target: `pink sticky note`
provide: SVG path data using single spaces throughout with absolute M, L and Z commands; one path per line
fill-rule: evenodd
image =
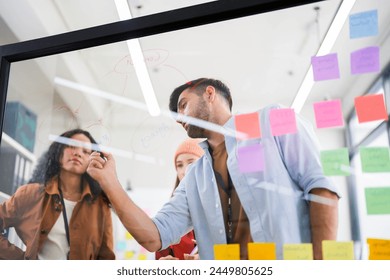
M 276 136 L 285 134 L 289 134 L 296 133 L 297 131 L 295 114 L 293 109 L 285 108 L 287 109 L 274 109 L 270 111 L 270 121 L 272 133 L 272 135 Z
M 355 98 L 354 103 L 355 101 L 355 107 L 359 123 L 374 121 L 379 120 L 388 120 L 388 116 L 385 105 L 384 100 L 384 94 L 370 94 L 368 95 L 360 96 Z
M 332 101 L 317 102 L 313 104 L 314 109 L 317 128 L 321 128 L 334 127 L 342 126 L 344 125 L 342 109 L 340 100 L 330 100 Z
M 261 137 L 261 133 L 258 113 L 256 112 L 257 113 L 244 114 L 236 115 L 235 118 L 235 122 L 236 130 L 243 133 L 248 134 L 246 135 L 248 136 L 243 139 L 259 138 Z
M 351 73 L 354 74 L 361 74 L 375 72 L 379 72 L 380 70 L 379 47 L 374 46 L 361 49 L 351 53 Z
M 265 166 L 264 161 L 264 153 L 263 148 L 261 144 L 253 144 L 255 145 L 251 145 L 240 147 L 238 149 L 238 160 L 239 168 L 240 172 L 245 173 L 263 171 Z
M 336 79 L 340 78 L 340 73 L 338 63 L 338 58 L 336 53 L 332 53 L 334 54 L 330 54 L 323 56 L 313 56 L 311 59 L 314 80 L 317 81 Z

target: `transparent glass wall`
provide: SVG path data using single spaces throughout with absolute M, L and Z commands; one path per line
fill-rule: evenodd
M 233 100 L 233 113 L 251 113 L 269 104 L 277 103 L 289 107 L 293 102 L 303 80 L 311 68 L 311 58 L 316 55 L 339 8 L 341 1 L 324 1 L 317 3 L 214 24 L 151 36 L 139 39 L 144 59 L 161 112 L 160 116 L 154 117 L 149 114 L 134 66 L 134 61 L 127 41 L 12 64 L 4 123 L 13 122 L 12 115 L 24 114 L 8 131 L 4 130 L 1 145 L 0 163 L 2 167 L 8 165 L 9 183 L 2 175 L 0 192 L 10 195 L 29 178 L 36 162 L 56 136 L 67 130 L 78 127 L 90 131 L 101 146 L 113 153 L 117 162 L 119 180 L 136 202 L 151 216 L 169 199 L 175 180 L 173 156 L 179 143 L 187 137 L 185 131 L 168 113 L 169 96 L 174 88 L 190 80 L 205 77 L 220 79 L 231 88 Z M 357 48 L 379 44 L 381 35 L 388 33 L 390 16 L 386 4 L 380 1 L 361 2 L 357 1 L 350 14 L 368 10 L 378 10 L 380 34 L 353 42 L 349 35 L 348 17 L 331 52 L 338 53 L 340 78 L 315 82 L 306 101 L 301 109 L 296 111 L 311 123 L 323 151 L 347 148 L 344 138 L 345 130 L 344 124 L 334 127 L 320 128 L 315 117 L 314 103 L 332 100 L 341 100 L 343 119 L 354 107 L 354 98 L 363 95 L 380 73 L 380 70 L 363 75 L 351 75 L 349 68 L 349 55 Z M 155 255 L 145 252 L 125 230 L 117 220 L 115 224 L 117 259 L 152 259 Z M 340 188 L 340 222 L 338 240 L 347 241 L 351 239 L 349 196 L 347 189 L 346 174 L 332 174 L 332 179 Z M 378 221 L 362 220 L 363 226 L 372 229 L 364 234 L 371 235 L 380 232 L 382 238 L 390 238 L 388 226 Z M 390 61 L 389 52 L 383 51 L 381 55 L 381 68 Z M 381 177 L 385 185 L 390 185 L 390 177 Z M 383 50 L 388 49 L 390 41 L 382 41 Z M 17 129 L 19 120 L 27 127 Z M 362 188 L 366 181 L 361 181 L 357 187 Z

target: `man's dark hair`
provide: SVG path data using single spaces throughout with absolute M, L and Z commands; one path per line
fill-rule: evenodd
M 46 185 L 52 178 L 60 174 L 61 167 L 60 163 L 63 153 L 64 149 L 67 145 L 57 142 L 53 142 L 50 146 L 48 150 L 41 156 L 34 170 L 31 178 L 27 183 L 38 183 Z M 91 177 L 86 172 L 81 176 L 89 183 L 94 200 L 99 194 L 102 194 L 105 201 L 109 204 L 108 199 L 106 195 L 102 190 L 99 184 Z M 70 138 L 77 134 L 83 134 L 89 139 L 92 144 L 97 144 L 96 140 L 92 136 L 89 132 L 78 128 L 71 130 L 67 131 L 60 135 L 61 137 Z
M 230 112 L 232 109 L 232 100 L 230 90 L 224 83 L 219 80 L 212 79 L 208 78 L 201 78 L 194 80 L 190 81 L 176 88 L 172 93 L 170 97 L 169 107 L 170 111 L 177 112 L 178 108 L 177 107 L 178 100 L 181 93 L 185 90 L 189 89 L 194 91 L 199 94 L 202 94 L 209 85 L 214 87 L 219 94 L 222 95 L 229 105 Z

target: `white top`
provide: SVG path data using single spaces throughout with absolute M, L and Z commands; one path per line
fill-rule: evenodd
M 49 233 L 46 241 L 43 245 L 41 250 L 38 254 L 38 259 L 43 260 L 66 260 L 70 248 L 67 240 L 65 226 L 62 212 L 53 227 Z M 71 201 L 64 199 L 65 207 L 67 216 L 68 224 L 70 223 L 70 218 L 72 215 L 75 206 L 78 202 Z

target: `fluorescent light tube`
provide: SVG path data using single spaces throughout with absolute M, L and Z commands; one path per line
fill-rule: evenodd
M 139 83 L 149 112 L 153 116 L 157 116 L 161 114 L 160 108 L 158 103 L 148 71 L 145 62 L 141 47 L 138 39 L 133 39 L 131 40 L 127 40 L 127 46 L 132 60 Z M 124 20 L 133 19 L 128 4 L 127 0 L 115 0 L 116 7 L 120 20 Z
M 351 11 L 356 1 L 357 0 L 344 0 L 341 5 L 326 35 L 316 55 L 317 56 L 322 56 L 328 54 L 331 50 L 339 35 L 341 30 Z M 291 106 L 296 113 L 300 112 L 303 106 L 309 95 L 314 84 L 313 73 L 312 66 L 311 65 L 305 77 Z

